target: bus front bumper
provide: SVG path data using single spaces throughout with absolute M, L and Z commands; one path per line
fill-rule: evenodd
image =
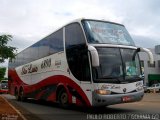
M 132 102 L 139 101 L 143 98 L 144 94 L 144 91 L 140 91 L 142 92 L 138 92 L 128 93 L 122 94 L 106 95 L 101 95 L 94 92 L 93 91 L 92 98 L 93 96 L 92 106 L 106 106 L 116 104 L 123 103 L 127 103 Z

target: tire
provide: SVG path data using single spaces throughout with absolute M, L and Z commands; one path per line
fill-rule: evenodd
M 18 91 L 19 90 L 15 89 L 15 96 L 17 101 L 20 101 L 20 97 L 18 93 Z
M 58 99 L 59 105 L 63 108 L 67 108 L 69 106 L 68 101 L 68 96 L 67 92 L 63 89 L 61 89 L 58 93 Z
M 26 102 L 26 96 L 25 98 L 23 89 L 20 89 L 19 95 L 20 99 L 20 101 L 24 102 L 25 100 Z

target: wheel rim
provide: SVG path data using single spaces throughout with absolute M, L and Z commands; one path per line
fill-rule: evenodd
M 61 95 L 60 100 L 62 105 L 63 104 L 67 104 L 68 102 L 68 97 L 67 93 L 63 92 Z

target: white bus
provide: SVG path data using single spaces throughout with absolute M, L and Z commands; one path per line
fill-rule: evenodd
M 120 24 L 106 21 L 87 19 L 78 19 L 62 27 L 48 36 L 27 48 L 18 54 L 15 59 L 9 62 L 9 81 L 8 79 L 9 87 L 9 91 L 11 94 L 16 96 L 17 100 L 23 100 L 27 98 L 42 99 L 49 101 L 58 102 L 62 107 L 72 104 L 87 106 L 104 106 L 122 103 L 140 101 L 143 97 L 144 93 L 143 84 L 143 78 L 141 75 L 141 70 L 138 52 L 146 52 L 150 58 L 151 64 L 153 61 L 153 57 L 151 53 L 148 49 L 140 48 L 136 47 L 132 39 L 124 26 Z

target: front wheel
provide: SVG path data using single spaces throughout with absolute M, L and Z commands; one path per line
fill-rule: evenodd
M 63 89 L 58 93 L 58 101 L 60 106 L 64 108 L 67 108 L 68 106 L 68 96 L 67 92 Z

